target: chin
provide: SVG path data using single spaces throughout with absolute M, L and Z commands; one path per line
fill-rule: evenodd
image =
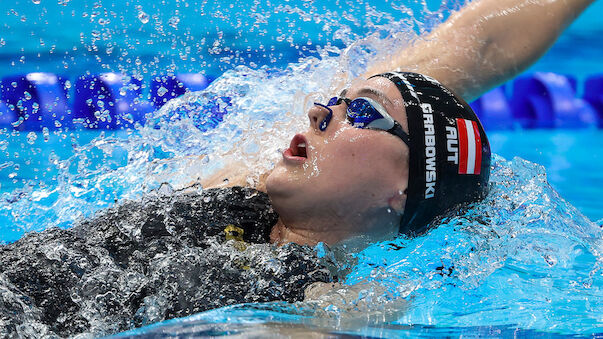
M 299 186 L 303 180 L 296 171 L 292 171 L 284 164 L 281 162 L 279 162 L 270 173 L 266 179 L 266 190 L 271 191 L 275 193 L 282 191 L 290 191 L 295 189 L 299 189 Z
M 286 205 L 300 203 L 300 198 L 303 203 L 306 192 L 304 185 L 304 181 L 293 175 L 283 166 L 277 166 L 269 175 L 266 179 L 266 191 L 274 205 Z
M 268 194 L 271 198 L 286 195 L 286 192 L 289 191 L 288 186 L 290 186 L 289 181 L 287 178 L 287 174 L 285 170 L 282 165 L 277 165 L 268 176 L 266 179 L 266 190 Z

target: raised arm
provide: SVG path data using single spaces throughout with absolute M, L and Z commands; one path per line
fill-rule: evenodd
M 427 36 L 418 40 L 411 46 L 398 52 L 386 62 L 380 63 L 369 69 L 368 75 L 399 69 L 417 72 L 432 76 L 469 101 L 474 99 L 487 90 L 511 78 L 525 69 L 543 55 L 567 26 L 595 0 L 482 0 L 471 3 L 456 13 Z

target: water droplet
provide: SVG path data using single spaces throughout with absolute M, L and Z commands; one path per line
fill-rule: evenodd
M 174 16 L 169 19 L 168 24 L 174 28 L 177 29 L 178 23 L 180 22 L 180 18 L 176 16 Z
M 37 134 L 36 133 L 32 131 L 27 134 L 27 142 L 32 145 L 34 144 L 37 138 Z
M 33 3 L 37 5 L 41 3 L 41 0 L 32 0 Z
M 32 95 L 27 91 L 26 92 L 25 90 L 24 95 L 25 100 L 30 100 L 32 99 Z
M 551 266 L 551 267 L 556 265 L 557 263 L 557 258 L 553 255 L 547 254 L 543 256 L 548 265 Z
M 10 124 L 14 127 L 18 127 L 24 120 L 24 118 L 23 117 L 19 117 L 18 120 Z
M 47 127 L 43 127 L 42 131 L 45 143 L 46 142 L 48 142 L 50 137 L 49 134 L 49 129 Z
M 245 194 L 245 199 L 250 199 L 256 197 L 258 194 L 258 192 L 254 190 L 250 190 L 252 191 L 246 191 Z M 250 186 L 251 187 L 255 186 L 255 182 L 252 177 L 248 177 L 246 181 Z
M 174 190 L 170 184 L 163 182 L 157 190 L 158 193 L 165 195 L 169 195 L 173 194 Z
M 138 19 L 144 24 L 148 23 L 149 19 L 149 15 L 142 11 L 141 10 L 138 14 Z
M 51 151 L 49 156 L 48 158 L 51 163 L 55 165 L 57 165 L 59 160 L 59 158 L 54 151 Z
M 161 86 L 157 91 L 157 95 L 160 97 L 164 96 L 168 91 L 165 87 Z
M 85 119 L 83 118 L 75 118 L 72 120 L 73 124 L 83 124 L 85 123 Z
M 11 86 L 14 88 L 18 87 L 17 86 L 17 82 L 11 82 Z
M 203 198 L 203 200 L 205 203 L 209 203 L 211 200 L 212 199 L 208 196 L 207 196 Z

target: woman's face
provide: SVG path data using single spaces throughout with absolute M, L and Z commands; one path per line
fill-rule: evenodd
M 319 125 L 329 112 L 324 107 L 314 106 L 308 111 L 309 129 L 293 137 L 288 149 L 267 179 L 266 186 L 275 209 L 286 227 L 309 231 L 325 235 L 325 242 L 335 242 L 356 235 L 391 232 L 383 229 L 385 220 L 395 218 L 399 223 L 399 216 L 403 209 L 406 197 L 403 193 L 407 186 L 408 178 L 408 147 L 401 139 L 384 131 L 355 128 L 346 121 L 347 104 L 343 101 L 340 105 L 332 106 L 333 116 L 326 129 L 320 130 Z M 356 82 L 341 95 L 353 100 L 359 96 L 371 98 L 381 104 L 393 118 L 401 124 L 404 130 L 408 133 L 407 119 L 402 96 L 393 83 L 381 76 Z M 305 155 L 302 149 L 305 143 Z

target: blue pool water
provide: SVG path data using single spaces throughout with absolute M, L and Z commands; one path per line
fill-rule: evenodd
M 13 242 L 25 232 L 42 230 L 52 226 L 70 227 L 73 222 L 126 199 L 135 199 L 165 183 L 177 189 L 224 166 L 227 159 L 242 159 L 256 175 L 271 168 L 285 140 L 305 126 L 304 112 L 309 101 L 332 90 L 324 80 L 333 77 L 340 67 L 357 75 L 371 56 L 384 52 L 369 33 L 385 37 L 396 28 L 418 33 L 445 19 L 461 2 L 416 1 L 379 3 L 291 1 L 270 6 L 256 2 L 225 3 L 170 0 L 159 2 L 36 1 L 1 2 L 4 29 L 0 35 L 0 58 L 7 66 L 0 69 L 0 76 L 31 71 L 47 71 L 74 76 L 88 72 L 120 71 L 147 79 L 170 72 L 201 71 L 215 76 L 227 72 L 205 91 L 177 99 L 151 115 L 147 126 L 128 131 L 52 130 L 45 132 L 16 132 L 5 129 L 0 136 L 0 242 Z M 211 311 L 133 331 L 131 335 L 194 333 L 201 335 L 241 335 L 340 333 L 370 336 L 493 336 L 571 334 L 590 335 L 603 332 L 603 232 L 603 131 L 598 129 L 493 131 L 489 135 L 495 158 L 492 175 L 492 192 L 487 200 L 443 221 L 441 226 L 422 237 L 375 244 L 359 254 L 345 254 L 339 265 L 348 267 L 342 287 L 305 303 L 240 305 Z M 600 15 L 603 3 L 598 2 L 560 38 L 558 44 L 527 72 L 544 70 L 574 75 L 579 79 L 603 71 Z M 208 101 L 216 97 L 230 97 L 228 118 L 214 130 L 201 131 L 194 126 Z M 318 248 L 323 257 L 339 257 L 341 249 Z M 207 155 L 204 161 L 196 161 L 199 155 Z

